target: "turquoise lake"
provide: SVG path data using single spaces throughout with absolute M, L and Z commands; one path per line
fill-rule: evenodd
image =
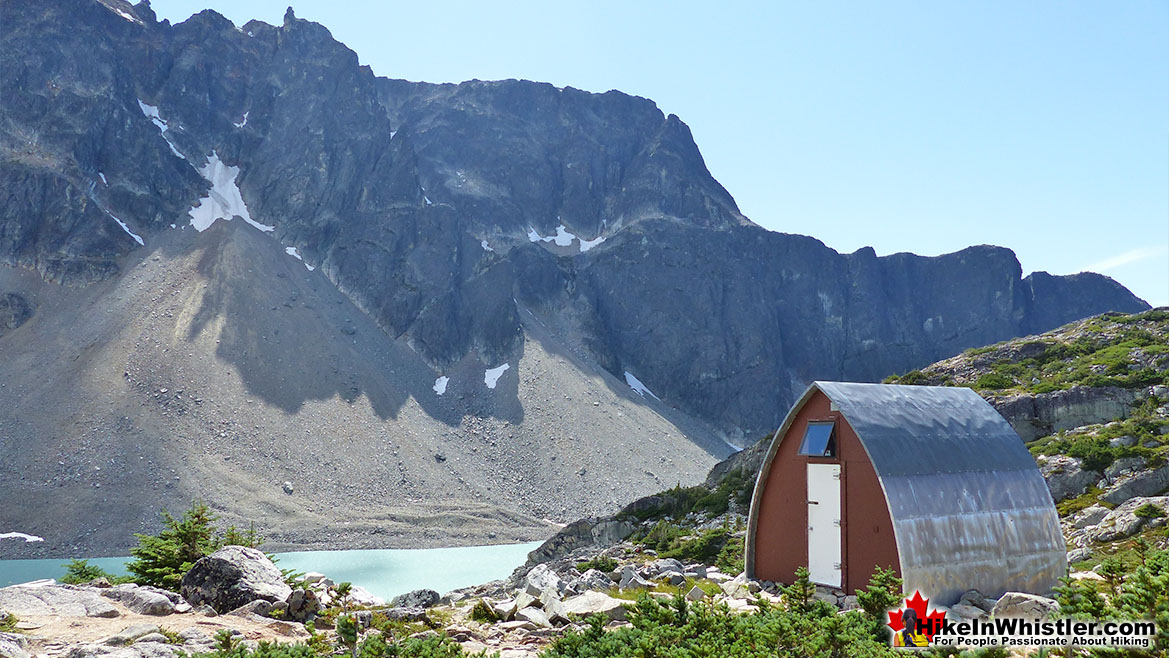
M 313 571 L 322 573 L 336 582 L 348 581 L 361 586 L 378 596 L 388 599 L 396 595 L 423 588 L 433 589 L 441 593 L 509 576 L 541 542 L 531 542 L 522 544 L 428 549 L 397 549 L 294 552 L 276 554 L 279 568 L 306 572 Z M 45 578 L 60 578 L 65 572 L 66 559 L 38 559 L 34 560 L 0 560 L 0 587 Z M 96 558 L 88 561 L 109 572 L 121 575 L 126 573 L 124 565 L 128 558 Z

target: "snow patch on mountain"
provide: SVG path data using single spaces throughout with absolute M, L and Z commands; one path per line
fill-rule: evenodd
M 559 224 L 557 228 L 555 235 L 541 236 L 537 230 L 530 226 L 527 235 L 530 242 L 550 242 L 562 247 L 566 247 L 571 246 L 574 240 L 578 241 L 581 253 L 586 252 L 593 248 L 605 240 L 605 237 L 599 236 L 591 240 L 585 240 L 570 232 L 566 228 L 565 224 Z
M 130 236 L 141 246 L 144 245 L 144 240 L 132 231 L 127 224 L 114 215 L 110 211 L 106 210 L 106 213 Z
M 18 532 L 8 532 L 6 533 L 0 533 L 0 540 L 7 539 L 23 539 L 26 543 L 41 542 L 45 540 L 41 537 Z
M 507 362 L 495 368 L 486 370 L 485 372 L 484 381 L 486 385 L 489 389 L 494 389 L 499 379 L 505 371 L 511 367 Z
M 447 385 L 449 381 L 449 377 L 445 376 L 441 376 L 436 379 L 434 384 L 433 389 L 437 395 L 442 396 L 446 391 Z
M 644 397 L 647 395 L 660 402 L 660 398 L 650 391 L 638 378 L 628 371 L 624 371 L 624 376 L 627 383 L 633 391 Z
M 136 24 L 143 25 L 142 21 L 133 15 L 119 8 L 108 5 L 104 5 L 123 19 Z
M 583 254 L 606 240 L 605 236 L 599 236 L 594 239 L 586 241 L 582 239 L 580 241 L 580 250 Z
M 160 133 L 170 148 L 174 155 L 185 160 L 187 159 L 176 147 L 171 138 L 167 133 L 169 128 L 168 122 L 161 118 L 160 114 L 157 107 L 145 103 L 140 99 L 138 99 L 139 106 L 144 115 L 151 119 L 152 123 L 159 129 Z
M 189 210 L 190 223 L 199 232 L 206 230 L 219 218 L 229 222 L 234 216 L 239 216 L 246 222 L 264 232 L 270 232 L 275 230 L 274 226 L 265 225 L 255 221 L 251 218 L 236 182 L 239 172 L 239 167 L 225 165 L 213 150 L 206 163 L 198 172 L 213 186 L 207 196 L 200 199 L 197 205 Z
M 245 111 L 243 116 L 241 122 L 236 122 L 232 125 L 237 128 L 244 128 L 247 124 L 248 118 L 250 111 Z

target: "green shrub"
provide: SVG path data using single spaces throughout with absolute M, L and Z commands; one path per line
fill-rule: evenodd
M 724 573 L 733 575 L 741 573 L 744 569 L 744 537 L 731 536 L 728 540 L 715 559 L 715 565 Z
M 714 528 L 704 532 L 697 537 L 680 542 L 674 547 L 661 553 L 661 557 L 674 558 L 685 561 L 696 561 L 705 564 L 712 564 L 727 544 L 729 536 L 729 530 L 722 528 Z
M 116 576 L 95 565 L 90 565 L 87 559 L 75 559 L 64 565 L 67 573 L 59 580 L 64 584 L 85 584 L 102 577 L 112 584 L 132 582 L 133 578 L 126 576 Z
M 661 519 L 644 534 L 636 534 L 631 537 L 632 541 L 649 547 L 660 553 L 665 551 L 676 545 L 678 538 L 682 533 L 682 529 L 677 524 Z
M 1061 517 L 1065 517 L 1080 511 L 1096 504 L 1102 504 L 1097 497 L 1104 491 L 1092 484 L 1085 493 L 1074 498 L 1064 500 L 1056 504 L 1057 512 Z
M 469 615 L 472 620 L 484 623 L 493 623 L 498 621 L 498 616 L 490 606 L 480 599 L 472 608 Z
M 903 385 L 925 385 L 929 383 L 929 378 L 921 370 L 912 370 L 897 378 L 896 383 Z
M 1140 518 L 1149 519 L 1164 517 L 1166 513 L 1159 507 L 1151 503 L 1146 503 L 1133 511 L 1134 515 Z
M 1100 437 L 1079 437 L 1070 441 L 1065 448 L 1065 454 L 1081 459 L 1083 470 L 1102 471 L 1114 462 L 1117 457 L 1116 450 L 1109 446 L 1107 439 Z
M 975 383 L 975 388 L 989 390 L 999 390 L 1013 387 L 1015 384 L 1014 380 L 1008 375 L 998 372 L 990 372 L 979 376 Z
M 595 569 L 599 571 L 607 573 L 613 571 L 617 568 L 618 564 L 617 560 L 608 556 L 600 555 L 590 560 L 584 561 L 577 563 L 576 568 L 582 573 L 591 569 Z
M 884 658 L 897 656 L 886 639 L 877 635 L 875 625 L 861 613 L 837 614 L 835 609 L 821 602 L 813 602 L 806 611 L 794 611 L 761 603 L 758 611 L 750 614 L 733 614 L 725 604 L 714 604 L 704 601 L 690 605 L 682 596 L 663 602 L 643 594 L 629 614 L 630 626 L 610 631 L 604 631 L 603 619 L 591 618 L 584 630 L 570 629 L 541 654 L 543 658 L 679 658 L 685 657 L 786 658 L 815 656 L 859 658 Z

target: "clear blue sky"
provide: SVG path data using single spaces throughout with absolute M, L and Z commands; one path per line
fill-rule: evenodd
M 753 221 L 772 230 L 813 235 L 843 253 L 870 244 L 882 255 L 904 250 L 933 256 L 975 244 L 1005 245 L 1017 253 L 1024 270 L 1064 274 L 1090 270 L 1108 274 L 1154 305 L 1169 305 L 1169 5 L 1161 0 L 1110 2 L 734 2 L 480 2 L 348 2 L 311 0 L 294 3 L 297 16 L 323 23 L 379 75 L 434 82 L 510 78 L 532 79 L 599 92 L 614 89 L 650 98 L 689 124 L 711 170 Z M 158 16 L 176 22 L 211 7 L 240 25 L 252 18 L 279 25 L 289 0 L 154 0 Z

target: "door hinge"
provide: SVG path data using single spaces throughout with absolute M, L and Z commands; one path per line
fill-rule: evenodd
M 835 519 L 833 522 L 834 526 L 836 527 L 840 527 L 841 525 L 841 520 L 839 519 Z
M 833 569 L 838 571 L 841 570 L 841 563 L 837 562 L 835 562 L 833 568 Z
M 842 479 L 841 478 L 841 472 L 836 470 L 833 474 L 833 479 L 838 480 Z

